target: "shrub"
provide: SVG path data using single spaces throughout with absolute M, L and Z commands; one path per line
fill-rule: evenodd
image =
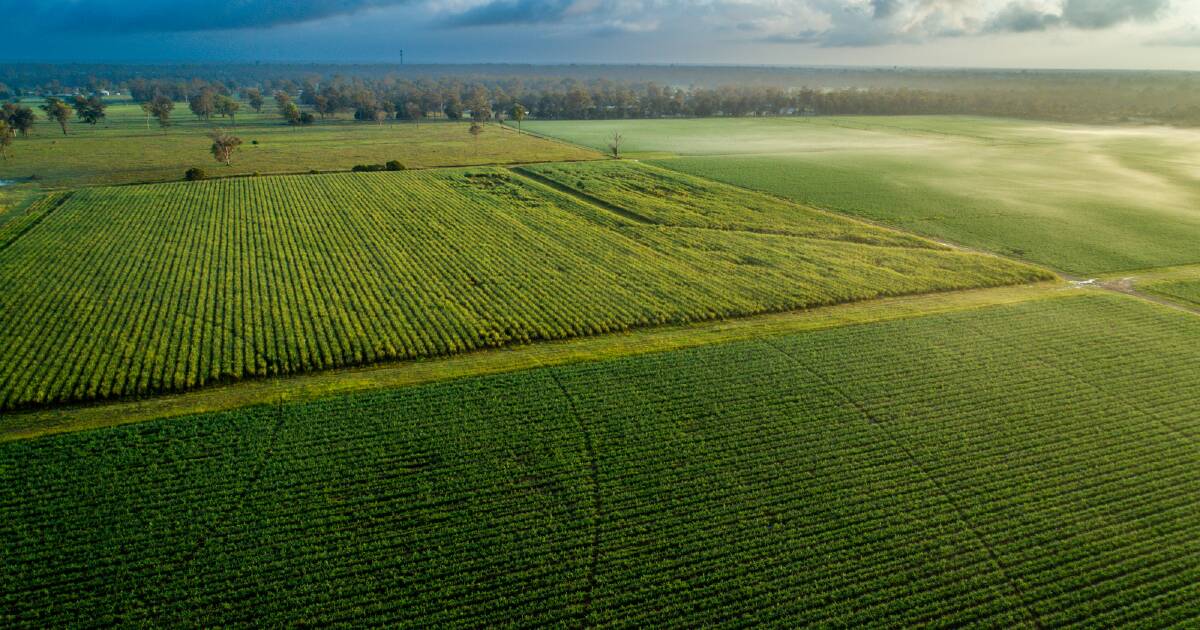
M 360 164 L 352 167 L 352 172 L 375 172 L 387 170 L 387 166 L 380 164 Z
M 207 175 L 203 169 L 197 167 L 193 167 L 188 169 L 185 173 L 184 179 L 188 181 L 197 181 L 206 179 Z
M 406 166 L 396 160 L 392 160 L 387 162 L 385 166 L 387 171 L 399 171 L 406 170 Z
M 255 139 L 253 140 L 251 140 L 251 144 L 256 146 L 260 143 Z

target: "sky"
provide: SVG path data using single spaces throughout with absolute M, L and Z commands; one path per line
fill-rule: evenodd
M 282 62 L 397 62 L 402 49 L 407 63 L 596 63 L 828 65 L 1162 69 L 1200 70 L 1200 0 L 240 0 L 0 0 L 0 59 L 7 61 L 133 62 L 271 61 Z

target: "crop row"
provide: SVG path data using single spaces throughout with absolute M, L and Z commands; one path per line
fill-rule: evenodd
M 720 232 L 695 234 L 650 228 L 627 231 L 588 219 L 596 209 L 499 168 L 430 172 L 241 179 L 77 191 L 0 255 L 0 409 L 188 389 L 213 382 L 389 360 L 444 355 L 506 344 L 589 335 L 648 325 L 734 316 L 905 293 L 1022 282 L 1044 276 L 1037 270 L 981 256 L 943 251 Z
M 552 181 L 575 192 L 625 210 L 638 221 L 659 225 L 787 235 L 897 247 L 945 249 L 931 241 L 868 225 L 779 198 L 666 169 L 637 163 L 604 161 L 600 162 L 529 165 L 520 169 Z
M 1187 316 L 1119 297 L 1087 296 L 861 326 L 109 429 L 0 445 L 0 538 L 8 543 L 0 574 L 0 622 L 15 627 L 133 623 L 164 625 L 366 624 L 410 626 L 671 625 L 1158 625 L 1195 622 L 1200 531 L 1193 499 L 1200 487 L 1195 437 L 1200 327 Z M 1095 336 L 1099 321 L 1114 333 Z

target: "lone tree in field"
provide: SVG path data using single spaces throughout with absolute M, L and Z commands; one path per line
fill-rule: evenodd
M 68 134 L 68 124 L 74 110 L 66 103 L 57 97 L 48 97 L 45 102 L 41 107 L 49 119 L 53 120 L 59 124 L 64 135 Z
M 299 125 L 302 121 L 302 115 L 297 105 L 289 100 L 281 108 L 281 114 L 285 120 L 289 125 Z
M 6 120 L 0 118 L 0 158 L 7 160 L 7 150 L 13 141 L 13 129 Z
M 621 146 L 623 142 L 623 136 L 618 132 L 614 131 L 608 145 L 610 151 L 613 158 L 619 159 L 620 157 Z
M 77 95 L 74 100 L 76 114 L 80 121 L 94 126 L 101 120 L 106 117 L 105 111 L 107 106 L 99 95 L 94 95 L 88 98 L 81 95 Z
M 524 106 L 519 103 L 515 103 L 512 107 L 510 114 L 512 119 L 517 122 L 519 136 L 521 133 L 521 124 L 529 111 Z
M 407 117 L 415 124 L 419 125 L 419 120 L 424 114 L 423 108 L 415 102 L 408 102 L 405 107 Z
M 153 116 L 158 122 L 161 128 L 165 129 L 171 125 L 170 116 L 174 108 L 174 101 L 165 95 L 158 94 L 152 99 L 143 103 L 142 108 L 147 116 L 147 126 L 149 117 Z
M 224 117 L 229 117 L 235 127 L 236 125 L 236 115 L 240 108 L 240 103 L 231 97 L 224 95 L 219 95 L 215 98 L 214 107 L 215 113 Z
M 264 106 L 265 100 L 260 90 L 256 88 L 248 88 L 243 93 L 244 98 L 246 99 L 250 107 L 257 113 L 261 113 L 262 107 Z
M 188 102 L 189 108 L 194 115 L 201 119 L 206 121 L 210 120 L 216 108 L 216 101 L 214 93 L 211 90 L 205 89 L 189 97 Z
M 20 134 L 23 137 L 27 136 L 37 118 L 35 113 L 30 107 L 21 105 L 14 103 L 7 103 L 3 105 L 2 117 L 13 131 Z
M 218 129 L 210 133 L 209 136 L 213 141 L 211 148 L 211 153 L 217 161 L 227 166 L 231 165 L 232 156 L 234 152 L 242 143 L 241 139 L 222 130 Z
M 485 131 L 483 125 L 477 122 L 473 122 L 469 128 L 469 132 L 474 138 L 475 150 L 475 154 L 478 155 L 478 143 L 480 135 Z

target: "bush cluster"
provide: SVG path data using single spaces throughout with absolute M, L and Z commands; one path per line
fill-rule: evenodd
M 392 171 L 399 171 L 406 170 L 406 166 L 395 159 L 384 164 L 360 164 L 352 167 L 352 172 L 369 172 Z

